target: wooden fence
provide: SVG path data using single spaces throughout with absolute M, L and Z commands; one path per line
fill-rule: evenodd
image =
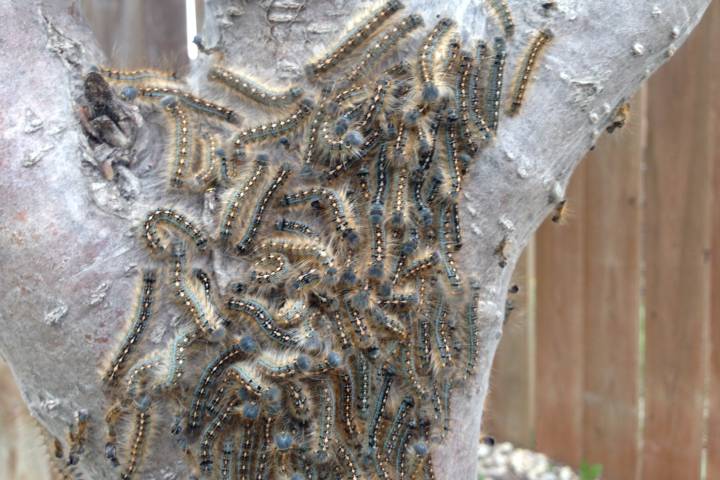
M 494 366 L 485 430 L 490 434 L 540 451 L 577 467 L 583 461 L 603 464 L 606 479 L 720 479 L 720 49 L 720 3 L 716 2 L 692 38 L 632 101 L 632 119 L 622 131 L 606 137 L 576 171 L 567 195 L 572 213 L 565 226 L 544 224 L 516 270 L 516 282 L 523 292 L 509 320 Z

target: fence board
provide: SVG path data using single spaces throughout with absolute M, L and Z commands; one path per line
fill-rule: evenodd
M 559 226 L 547 220 L 538 232 L 536 239 L 537 306 L 536 319 L 536 360 L 535 364 L 536 386 L 536 447 L 553 458 L 577 466 L 582 459 L 582 395 L 583 325 L 585 292 L 584 285 L 584 238 L 585 224 L 581 216 L 573 216 L 565 226 Z M 569 208 L 577 212 L 585 212 L 585 195 L 586 167 L 584 163 L 578 167 L 571 180 L 567 195 Z
M 0 478 L 11 480 L 50 480 L 51 473 L 48 461 L 48 453 L 41 436 L 40 430 L 35 424 L 16 386 L 9 368 L 4 361 L 0 361 L 0 427 Z
M 713 235 L 712 254 L 712 268 L 711 287 L 712 297 L 710 335 L 711 346 L 709 391 L 708 460 L 707 479 L 720 478 L 720 56 L 716 55 L 711 60 L 711 70 L 714 82 L 710 97 L 713 109 L 712 124 L 714 128 L 712 151 L 714 159 Z M 711 41 L 716 45 L 720 44 L 720 2 L 715 2 L 710 6 L 709 19 L 713 26 Z
M 494 361 L 490 392 L 487 404 L 486 418 L 483 429 L 486 433 L 504 441 L 509 441 L 519 446 L 529 448 L 533 443 L 533 428 L 531 386 L 532 367 L 529 344 L 531 331 L 528 300 L 529 285 L 528 266 L 528 252 L 526 251 L 520 258 L 514 271 L 512 284 L 516 284 L 520 289 L 518 293 L 507 296 L 514 303 L 514 308 L 505 327 Z
M 646 200 L 645 241 L 647 300 L 645 393 L 646 397 L 646 420 L 644 432 L 643 479 L 699 479 L 700 474 L 703 428 L 703 412 L 706 342 L 709 317 L 709 260 L 711 185 L 710 110 L 707 96 L 712 77 L 708 65 L 712 55 L 717 54 L 709 36 L 709 24 L 706 18 L 679 54 L 650 81 L 648 115 L 650 124 L 645 181 Z
M 606 478 L 635 479 L 638 457 L 638 342 L 640 295 L 641 197 L 642 178 L 641 171 L 645 132 L 645 96 L 641 91 L 631 104 L 632 119 L 620 132 L 602 139 L 597 148 L 585 161 L 587 169 L 585 224 L 586 246 L 586 284 L 584 338 L 583 459 L 589 462 L 603 464 Z

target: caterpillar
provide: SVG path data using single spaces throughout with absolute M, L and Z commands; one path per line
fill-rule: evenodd
M 197 327 L 199 331 L 211 336 L 214 334 L 217 340 L 224 334 L 223 325 L 223 320 L 216 308 L 205 295 L 200 293 L 191 283 L 186 281 L 184 272 L 185 256 L 184 246 L 177 245 L 174 250 L 173 254 L 174 260 L 174 268 L 172 272 L 172 283 L 174 287 L 176 300 L 187 311 Z
M 297 221 L 288 219 L 284 217 L 277 221 L 275 225 L 277 230 L 283 232 L 289 232 L 310 237 L 318 237 L 318 233 L 310 226 L 302 222 Z
M 239 119 L 236 113 L 232 110 L 175 88 L 163 87 L 139 87 L 138 91 L 140 95 L 147 97 L 164 99 L 168 97 L 175 98 L 186 106 L 195 110 L 201 113 L 213 116 L 217 116 L 231 123 L 236 123 Z
M 130 369 L 126 383 L 127 387 L 126 390 L 129 397 L 134 399 L 138 398 L 147 393 L 145 389 L 149 380 L 147 377 L 151 374 L 152 370 L 156 370 L 163 364 L 159 357 L 153 357 L 148 359 L 143 359 L 139 361 Z
M 242 341 L 233 344 L 208 364 L 205 368 L 195 389 L 188 415 L 188 424 L 189 428 L 196 428 L 199 424 L 200 416 L 208 390 L 209 386 L 215 377 L 225 369 L 227 364 L 231 363 L 241 358 L 254 350 L 256 344 L 251 340 L 243 339 Z
M 506 45 L 505 40 L 501 37 L 496 37 L 494 43 L 495 57 L 488 76 L 488 86 L 486 94 L 485 109 L 487 116 L 488 128 L 493 132 L 497 131 L 498 125 L 502 92 L 506 54 Z
M 325 188 L 312 188 L 307 190 L 285 195 L 284 200 L 285 205 L 291 206 L 302 203 L 324 201 L 330 208 L 330 213 L 336 229 L 339 234 L 351 244 L 356 244 L 359 240 L 358 236 L 353 227 L 351 218 L 347 213 L 346 203 L 338 192 Z
M 212 184 L 218 180 L 219 160 L 217 142 L 214 136 L 208 136 L 200 143 L 201 147 L 199 150 L 201 153 L 202 168 L 196 173 L 194 178 L 195 188 L 202 191 L 207 188 L 210 188 Z
M 414 261 L 404 270 L 401 273 L 400 277 L 403 279 L 415 277 L 423 272 L 433 268 L 439 261 L 439 254 L 436 252 L 432 252 L 430 255 Z
M 222 458 L 221 471 L 221 480 L 230 480 L 235 477 L 232 476 L 233 468 L 233 462 L 235 451 L 235 446 L 233 438 L 228 438 L 224 442 L 222 452 L 223 454 Z
M 383 446 L 383 451 L 385 458 L 389 459 L 392 458 L 393 453 L 397 446 L 401 430 L 405 422 L 410 410 L 414 407 L 414 402 L 413 397 L 406 395 L 401 402 L 396 411 L 385 439 Z
M 183 176 L 191 155 L 191 149 L 190 142 L 192 138 L 189 129 L 189 123 L 188 116 L 184 109 L 175 103 L 170 105 L 166 109 L 174 119 L 174 159 L 171 166 L 171 179 L 170 183 L 171 187 L 177 188 L 181 187 L 184 182 Z
M 481 136 L 481 140 L 490 140 L 492 134 L 487 122 L 487 115 L 485 102 L 486 90 L 485 86 L 486 78 L 486 65 L 489 60 L 488 46 L 484 40 L 478 40 L 476 48 L 475 63 L 469 83 L 468 88 L 470 96 L 470 108 L 469 112 L 470 118 Z
M 350 475 L 350 480 L 359 480 L 361 471 L 360 472 L 358 461 L 354 459 L 352 454 L 348 448 L 347 448 L 339 442 L 337 442 L 336 450 L 336 454 L 338 458 L 342 463 L 346 472 Z
M 165 251 L 168 247 L 168 243 L 162 243 L 161 234 L 157 227 L 161 227 L 171 232 L 177 231 L 192 240 L 198 250 L 202 251 L 206 248 L 208 241 L 207 235 L 198 227 L 185 216 L 171 209 L 163 208 L 159 208 L 149 213 L 146 218 L 143 228 L 144 235 L 148 248 L 152 251 Z
M 241 205 L 256 187 L 263 177 L 267 170 L 268 158 L 266 155 L 258 155 L 255 168 L 242 186 L 229 191 L 225 204 L 226 206 L 223 215 L 220 220 L 220 236 L 226 242 L 232 234 L 236 220 L 239 215 Z
M 342 42 L 321 59 L 308 65 L 307 70 L 312 75 L 318 75 L 327 71 L 336 65 L 351 53 L 363 42 L 380 28 L 392 15 L 403 7 L 402 3 L 398 0 L 389 0 L 379 8 L 371 15 L 360 22 L 359 26 L 348 33 Z
M 449 345 L 448 336 L 448 327 L 447 320 L 448 312 L 446 303 L 443 299 L 439 299 L 437 303 L 434 324 L 434 328 L 436 344 L 440 354 L 442 365 L 443 367 L 447 367 L 452 361 L 452 357 Z
M 531 43 L 528 51 L 518 68 L 515 78 L 511 104 L 509 110 L 509 115 L 515 115 L 519 112 L 522 105 L 531 74 L 537 60 L 542 50 L 552 38 L 552 33 L 546 30 L 538 33 L 534 38 Z
M 386 366 L 383 368 L 382 375 L 383 380 L 375 399 L 375 405 L 372 417 L 368 425 L 368 447 L 370 451 L 374 451 L 378 443 L 378 435 L 379 425 L 385 410 L 388 398 L 393 382 L 395 374 L 391 369 Z
M 513 36 L 515 27 L 511 12 L 506 0 L 488 0 L 489 3 L 492 9 L 498 17 L 506 36 L 509 37 Z
M 292 171 L 288 163 L 279 168 L 270 184 L 259 198 L 249 224 L 242 238 L 235 246 L 235 251 L 240 254 L 247 253 L 255 239 L 264 216 L 265 211 L 272 197 L 288 178 Z
M 263 105 L 273 107 L 284 107 L 298 100 L 303 95 L 303 89 L 299 87 L 292 87 L 283 91 L 273 91 L 269 90 L 241 75 L 228 70 L 219 66 L 214 66 L 209 69 L 208 79 L 219 81 L 233 90 L 254 101 Z
M 156 272 L 153 270 L 148 270 L 143 273 L 142 281 L 135 311 L 128 334 L 121 344 L 120 348 L 113 358 L 103 377 L 104 381 L 111 384 L 117 380 L 129 356 L 138 343 L 152 314 L 153 298 L 156 291 Z
M 459 39 L 457 37 L 453 37 L 448 43 L 444 63 L 442 70 L 443 73 L 452 75 L 453 70 L 457 68 L 460 57 L 461 44 Z
M 137 470 L 144 455 L 145 448 L 147 444 L 151 419 L 149 398 L 146 403 L 138 407 L 134 417 L 133 429 L 130 445 L 128 458 L 125 466 L 120 476 L 122 480 L 130 480 Z
M 352 439 L 356 438 L 358 434 L 354 416 L 354 407 L 355 387 L 352 375 L 347 372 L 342 372 L 339 377 L 340 387 L 340 412 L 341 412 L 339 420 L 343 427 L 348 438 Z
M 170 351 L 168 357 L 169 357 L 166 378 L 164 386 L 167 388 L 177 385 L 184 372 L 184 365 L 186 360 L 187 350 L 191 343 L 195 340 L 197 331 L 195 325 L 181 329 L 172 342 Z
M 314 103 L 308 99 L 303 99 L 296 110 L 288 117 L 265 124 L 243 130 L 235 136 L 234 143 L 237 155 L 241 154 L 242 146 L 248 144 L 262 141 L 279 136 L 291 131 L 299 126 L 310 114 L 314 107 Z
M 461 285 L 459 274 L 455 261 L 451 245 L 448 239 L 450 233 L 449 208 L 449 201 L 444 201 L 440 208 L 440 218 L 438 222 L 438 237 L 440 245 L 440 254 L 442 263 L 448 280 L 451 286 L 458 289 Z
M 200 444 L 201 458 L 200 466 L 203 471 L 208 472 L 212 471 L 212 451 L 215 438 L 224 425 L 239 402 L 239 397 L 233 397 L 227 404 L 224 410 L 214 418 L 212 422 L 207 426 L 202 435 Z
M 290 347 L 297 345 L 297 340 L 293 334 L 278 327 L 276 322 L 268 310 L 262 305 L 252 300 L 231 298 L 227 303 L 227 307 L 232 311 L 236 311 L 252 318 L 266 335 L 271 339 L 283 346 Z
M 423 103 L 434 103 L 439 97 L 440 93 L 438 88 L 434 82 L 434 55 L 438 44 L 442 38 L 447 34 L 454 23 L 451 19 L 445 18 L 441 18 L 422 44 L 420 48 L 417 61 L 419 78 L 422 86 L 421 96 Z
M 177 76 L 175 72 L 171 71 L 166 71 L 155 69 L 147 69 L 127 70 L 115 69 L 111 67 L 102 66 L 98 66 L 97 69 L 101 74 L 112 80 L 124 82 L 128 82 L 143 81 L 151 79 L 159 79 L 173 81 L 177 80 Z
M 278 254 L 269 254 L 259 258 L 255 264 L 256 268 L 266 264 L 270 264 L 270 268 L 263 270 L 257 268 L 251 271 L 251 280 L 260 284 L 264 284 L 276 282 L 283 278 L 288 272 L 289 261 L 284 255 Z
M 319 391 L 318 429 L 316 446 L 314 454 L 317 462 L 324 463 L 329 459 L 329 451 L 331 439 L 335 422 L 335 393 L 328 379 L 320 381 Z
M 347 81 L 351 84 L 356 82 L 362 78 L 377 63 L 384 57 L 389 49 L 397 45 L 413 31 L 423 25 L 423 20 L 420 15 L 414 14 L 406 17 L 397 23 L 375 43 L 371 46 L 361 55 L 359 60 L 347 76 Z M 392 71 L 387 74 L 394 74 Z

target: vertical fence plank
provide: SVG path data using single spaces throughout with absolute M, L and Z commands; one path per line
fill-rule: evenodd
M 491 387 L 486 409 L 484 431 L 500 440 L 509 441 L 521 447 L 531 447 L 533 442 L 533 428 L 531 388 L 531 378 L 532 372 L 530 350 L 530 319 L 528 307 L 529 280 L 528 273 L 528 252 L 526 251 L 520 258 L 514 271 L 512 284 L 516 284 L 520 289 L 518 293 L 507 295 L 513 303 L 514 308 L 505 327 L 495 358 L 491 378 Z
M 638 460 L 638 342 L 640 295 L 641 199 L 642 176 L 641 170 L 645 133 L 645 95 L 641 91 L 631 103 L 632 119 L 621 132 L 603 138 L 594 152 L 585 160 L 587 169 L 585 224 L 586 246 L 586 311 L 584 334 L 583 457 L 588 462 L 602 464 L 606 478 L 635 479 Z
M 646 263 L 647 316 L 646 325 L 646 366 L 645 377 L 646 409 L 642 477 L 648 480 L 699 479 L 703 433 L 703 409 L 705 385 L 705 357 L 709 315 L 709 260 L 711 187 L 710 114 L 708 91 L 712 81 L 708 63 L 717 52 L 710 38 L 710 24 L 706 17 L 679 54 L 649 82 L 649 132 L 645 181 L 646 202 L 644 243 Z
M 584 276 L 584 238 L 585 224 L 581 216 L 573 216 L 564 227 L 548 221 L 540 228 L 536 238 L 537 307 L 536 318 L 536 406 L 536 448 L 552 458 L 577 466 L 582 459 L 582 399 L 583 323 L 585 299 Z M 585 195 L 586 167 L 583 162 L 573 175 L 567 194 L 569 208 L 577 212 L 585 212 Z
M 710 335 L 711 348 L 710 355 L 709 402 L 708 448 L 707 479 L 720 479 L 720 56 L 716 55 L 711 59 L 711 74 L 714 79 L 710 95 L 713 111 L 712 121 L 714 142 L 712 150 L 714 160 L 713 211 L 712 275 L 711 280 L 711 289 L 712 295 Z M 713 24 L 711 40 L 714 46 L 720 44 L 720 2 L 715 2 L 710 6 L 709 19 Z
M 104 0 L 82 0 L 81 5 L 84 13 L 99 42 L 109 59 L 111 65 L 123 68 L 138 68 L 153 67 L 172 70 L 182 69 L 188 65 L 186 35 L 185 0 L 161 0 L 157 1 L 129 0 L 122 2 L 108 2 Z
M 48 462 L 48 452 L 43 443 L 40 431 L 34 422 L 16 386 L 9 367 L 0 360 L 0 478 L 11 480 L 51 480 L 51 472 Z

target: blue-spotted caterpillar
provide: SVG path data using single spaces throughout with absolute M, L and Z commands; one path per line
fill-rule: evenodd
M 140 229 L 158 280 L 147 278 L 128 334 L 104 374 L 108 387 L 108 396 L 119 412 L 108 416 L 107 458 L 122 466 L 121 478 L 135 478 L 154 443 L 147 440 L 150 425 L 162 424 L 166 411 L 178 419 L 171 430 L 174 439 L 187 453 L 188 470 L 223 479 L 433 478 L 433 446 L 451 434 L 451 401 L 478 372 L 485 332 L 479 306 L 482 292 L 468 281 L 459 261 L 464 241 L 460 213 L 464 178 L 479 159 L 503 115 L 503 77 L 508 46 L 503 38 L 496 38 L 492 52 L 481 41 L 475 55 L 465 51 L 448 18 L 425 28 L 418 11 L 390 22 L 401 4 L 393 0 L 381 4 L 328 54 L 308 67 L 311 79 L 300 88 L 273 91 L 225 67 L 214 66 L 208 76 L 238 91 L 237 100 L 273 108 L 276 120 L 240 128 L 214 119 L 240 120 L 235 112 L 178 88 L 141 83 L 161 81 L 160 74 L 105 72 L 111 83 L 122 88 L 121 100 L 158 99 L 166 111 L 173 149 L 169 164 L 173 197 L 183 209 L 157 208 L 149 211 Z M 527 92 L 527 82 L 547 40 L 538 36 L 519 65 L 512 95 L 515 114 Z M 160 348 L 141 340 L 147 321 L 160 303 L 174 318 Z M 510 262 L 510 239 L 504 239 L 495 251 L 501 267 Z M 129 418 L 132 427 L 124 432 L 115 427 L 117 416 Z M 117 456 L 115 444 L 128 447 Z

